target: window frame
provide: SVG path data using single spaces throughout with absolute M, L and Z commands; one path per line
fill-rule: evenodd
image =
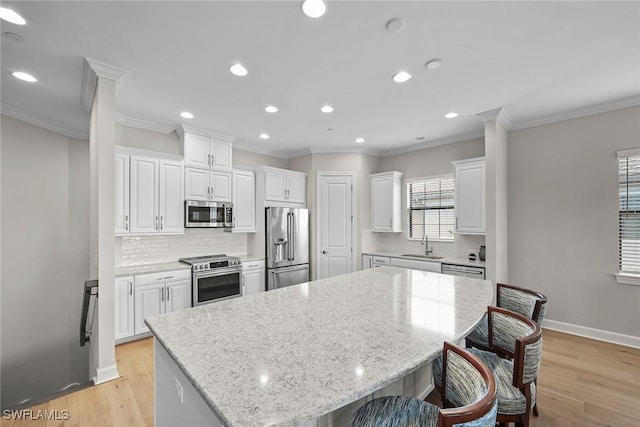
M 620 234 L 622 227 L 622 212 L 627 212 L 627 210 L 622 211 L 621 207 L 620 186 L 622 183 L 619 178 L 620 174 L 620 161 L 625 158 L 634 157 L 640 162 L 640 149 L 633 149 L 629 150 L 617 151 L 617 163 L 618 167 L 617 172 L 618 179 L 616 189 L 618 193 L 617 201 L 618 203 L 618 271 L 615 275 L 617 283 L 623 284 L 640 286 L 640 269 L 632 271 L 622 270 L 620 268 L 622 264 L 622 239 Z M 638 228 L 640 233 L 640 225 Z
M 452 179 L 454 183 L 453 208 L 453 214 L 455 219 L 455 175 L 452 173 L 447 173 L 445 174 L 441 174 L 405 179 L 406 203 L 406 211 L 405 211 L 407 222 L 407 227 L 406 236 L 408 241 L 422 241 L 424 237 L 414 237 L 410 236 L 411 230 L 410 222 L 411 210 L 410 206 L 411 204 L 409 186 L 413 183 L 433 180 Z M 455 225 L 450 239 L 428 237 L 430 242 L 455 243 Z

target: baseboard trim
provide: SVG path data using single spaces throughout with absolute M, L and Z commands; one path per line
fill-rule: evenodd
M 633 336 L 592 328 L 577 325 L 568 323 L 545 319 L 542 325 L 543 328 L 557 331 L 579 336 L 597 340 L 621 345 L 634 348 L 640 348 L 640 337 Z
M 96 374 L 97 375 L 93 377 L 93 381 L 95 385 L 101 384 L 118 378 L 120 377 L 116 366 L 115 364 L 104 368 L 98 368 Z

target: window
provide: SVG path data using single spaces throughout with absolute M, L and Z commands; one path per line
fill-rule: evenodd
M 620 274 L 640 275 L 640 149 L 638 150 L 629 150 L 618 152 L 619 172 L 619 268 Z
M 430 240 L 440 240 L 453 241 L 454 237 L 453 233 L 455 220 L 454 205 L 454 179 L 452 175 L 408 181 L 407 185 L 408 203 L 408 225 L 409 239 L 422 239 L 425 232 Z

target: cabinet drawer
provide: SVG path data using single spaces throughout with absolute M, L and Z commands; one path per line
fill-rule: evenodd
M 265 260 L 263 259 L 261 260 L 257 260 L 247 261 L 242 264 L 242 268 L 243 272 L 249 271 L 262 270 L 265 268 Z
M 373 259 L 373 264 L 376 265 L 390 265 L 390 258 L 386 257 L 380 257 L 374 256 Z
M 411 260 L 400 258 L 391 258 L 391 266 L 401 267 L 406 268 L 420 270 L 424 271 L 437 272 L 439 273 L 441 268 L 440 263 L 428 261 Z
M 169 281 L 173 281 L 189 279 L 191 278 L 191 271 L 186 269 L 185 270 L 165 271 L 165 272 L 137 275 L 135 277 L 135 286 L 145 285 L 168 282 Z

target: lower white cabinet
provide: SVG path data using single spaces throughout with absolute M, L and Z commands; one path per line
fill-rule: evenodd
M 387 266 L 390 265 L 390 258 L 388 257 L 374 256 L 372 258 L 372 266 L 375 267 Z
M 362 255 L 362 270 L 374 268 L 373 267 L 373 257 L 370 255 Z
M 265 269 L 265 264 L 264 260 L 259 260 L 255 261 L 250 261 L 243 264 L 242 279 L 242 295 L 244 296 L 262 292 L 264 292 L 266 287 L 265 278 L 266 278 Z
M 114 297 L 115 301 L 115 339 L 118 340 L 130 337 L 134 335 L 134 295 L 133 290 L 134 276 L 116 277 L 115 284 L 115 293 Z

